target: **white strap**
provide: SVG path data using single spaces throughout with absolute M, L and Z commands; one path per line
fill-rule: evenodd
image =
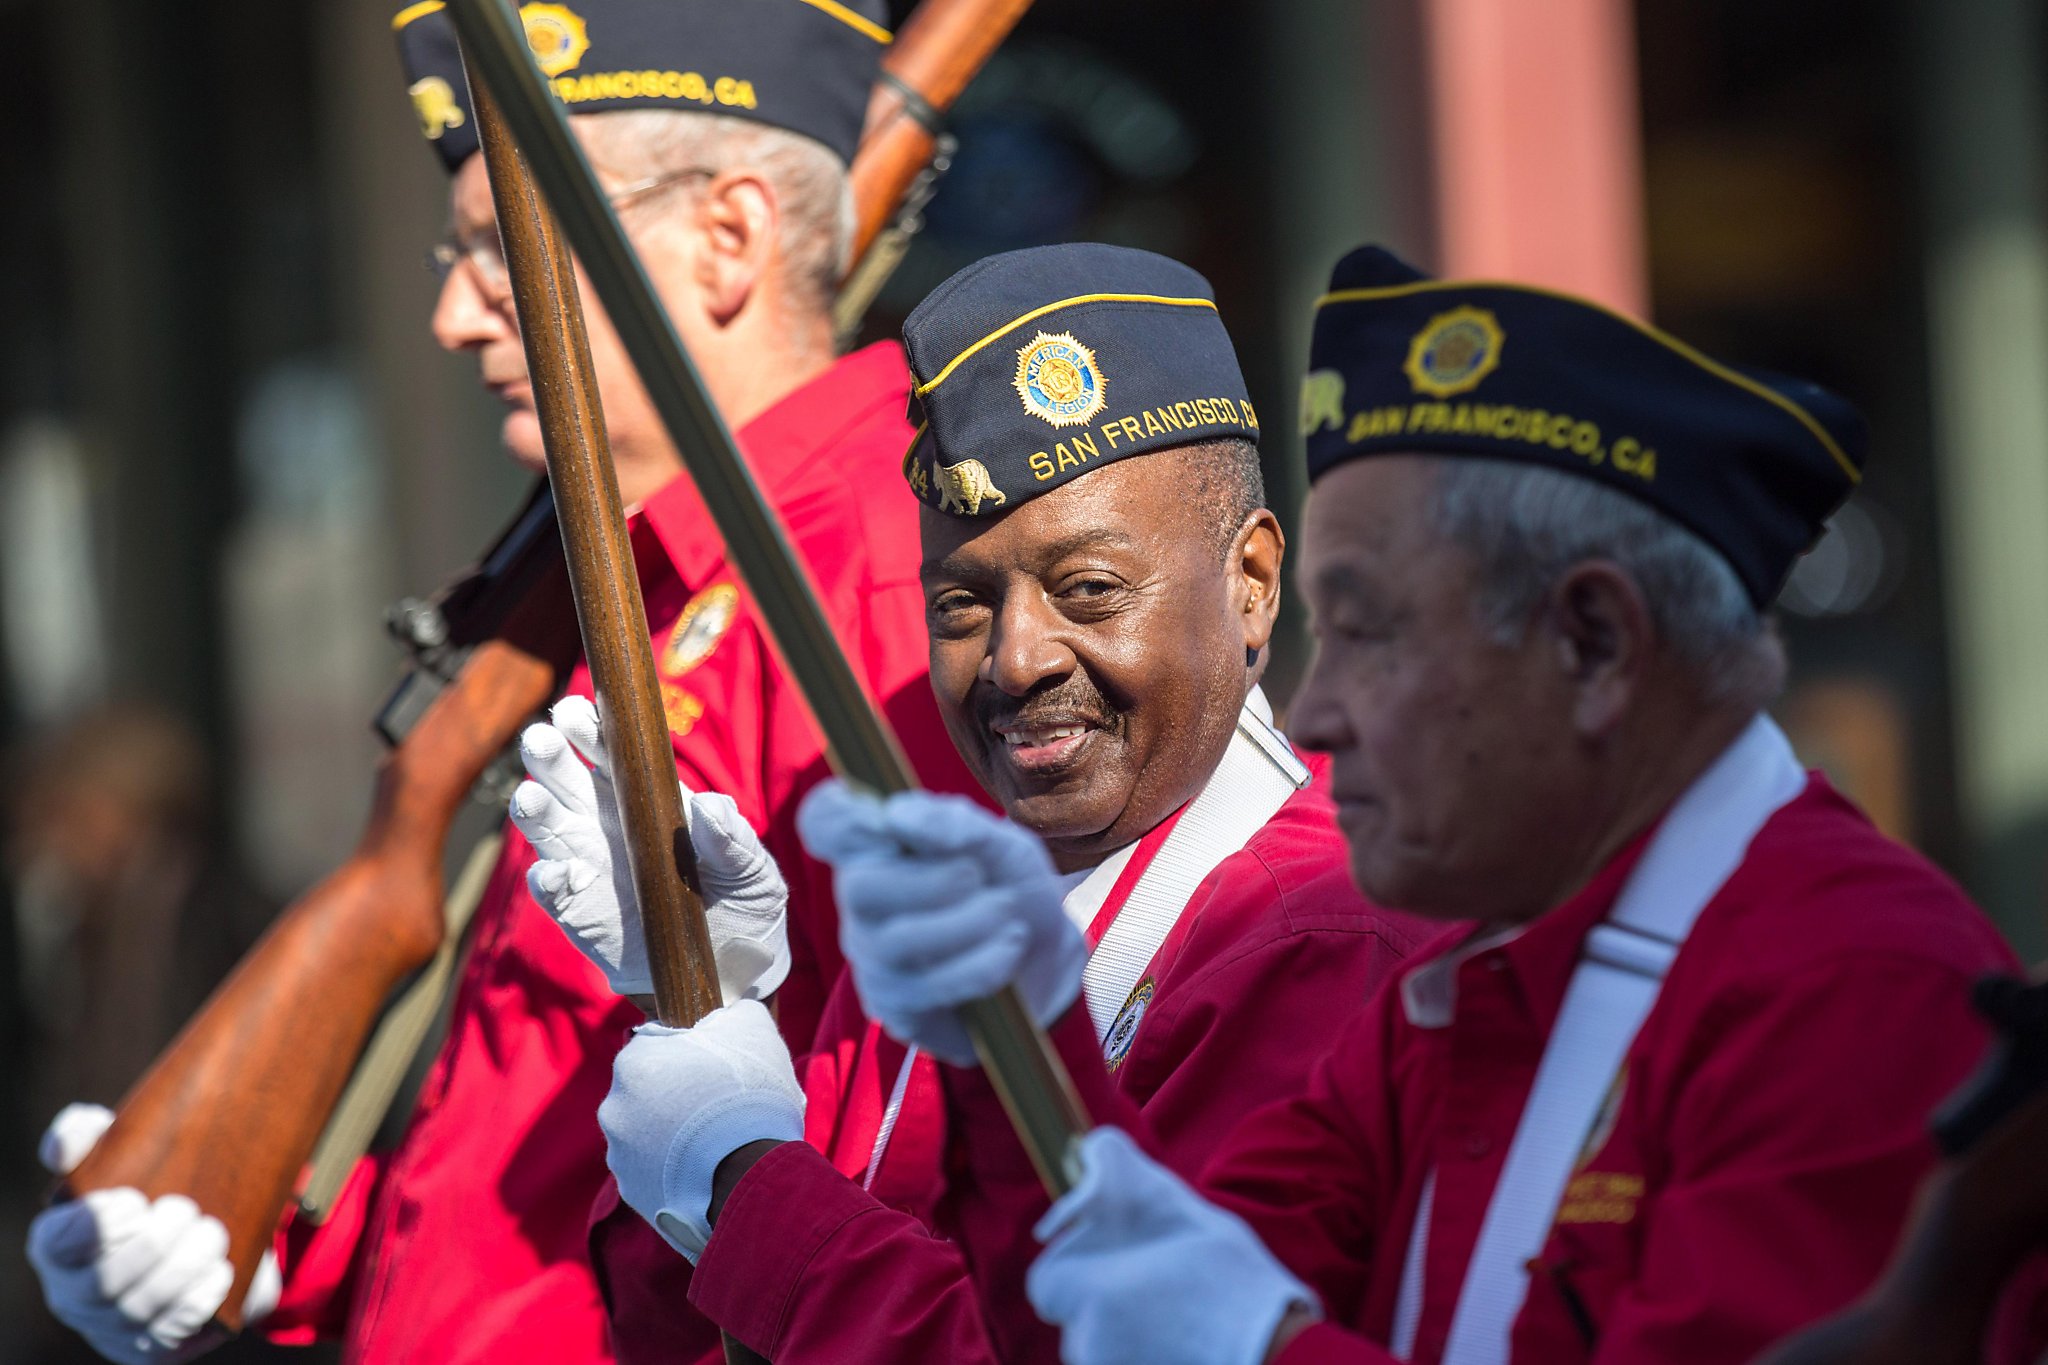
M 1114 1022 L 1199 886 L 1222 861 L 1241 849 L 1311 777 L 1286 741 L 1248 702 L 1240 713 L 1238 727 L 1214 773 L 1171 830 L 1090 957 L 1084 975 L 1084 995 L 1099 1040 L 1106 1040 Z
M 1527 1294 L 1529 1261 L 1541 1254 L 1566 1185 L 1631 1045 L 1700 913 L 1744 861 L 1751 842 L 1773 815 L 1803 790 L 1806 780 L 1783 734 L 1768 717 L 1760 715 L 1674 805 L 1631 874 L 1607 920 L 1589 932 L 1543 1055 L 1466 1272 L 1442 1358 L 1444 1365 L 1507 1365 L 1511 1328 Z M 1409 1278 L 1421 1279 L 1427 1219 L 1418 1219 L 1399 1299 L 1410 1296 Z M 1419 1320 L 1422 1287 L 1413 1290 Z
M 1411 1359 L 1420 1320 L 1424 1274 L 1423 1260 L 1427 1247 L 1427 1233 L 1432 1213 L 1436 1173 L 1433 1167 L 1425 1179 L 1403 1264 L 1389 1344 L 1391 1353 L 1402 1362 Z
M 1069 921 L 1085 935 L 1108 900 L 1109 896 L 1138 849 L 1138 843 L 1132 843 L 1117 851 L 1094 868 L 1074 879 L 1063 897 L 1063 908 Z
M 875 1138 L 869 1162 L 863 1177 L 862 1186 L 863 1190 L 871 1190 L 880 1168 L 883 1156 L 899 1120 L 918 1054 L 917 1046 L 907 1046 L 905 1057 L 900 1065 Z
M 1312 775 L 1270 721 L 1270 708 L 1256 686 L 1241 711 L 1239 722 L 1222 762 L 1162 845 L 1093 955 L 1084 974 L 1084 989 L 1099 1041 L 1105 1038 L 1117 1012 L 1200 883 L 1226 857 L 1240 849 Z M 863 1181 L 863 1188 L 871 1188 L 900 1115 L 919 1050 L 909 1047 L 894 1082 Z M 1102 989 L 1118 991 L 1106 1013 L 1097 1009 L 1097 963 L 1135 909 L 1140 913 L 1150 948 L 1137 933 L 1126 934 L 1115 975 L 1101 977 Z M 1136 847 L 1128 845 L 1067 895 L 1069 913 L 1076 898 L 1091 898 L 1099 908 L 1116 877 Z M 1172 879 L 1162 890 L 1151 890 L 1160 878 Z M 1186 841 L 1176 854 L 1176 841 Z

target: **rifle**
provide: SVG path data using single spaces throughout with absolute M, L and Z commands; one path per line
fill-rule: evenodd
M 543 491 L 473 572 L 402 623 L 415 646 L 415 665 L 379 718 L 379 729 L 397 740 L 379 765 L 365 834 L 349 860 L 287 909 L 122 1101 L 116 1122 L 63 1185 L 64 1194 L 131 1185 L 150 1195 L 185 1193 L 228 1228 L 236 1280 L 218 1319 L 237 1329 L 244 1296 L 307 1158 L 384 1004 L 444 944 L 442 862 L 449 828 L 469 792 L 564 685 L 579 652 L 569 587 L 551 503 Z M 924 0 L 918 13 L 950 16 L 921 30 L 913 17 L 891 58 L 902 68 L 943 59 L 918 50 L 965 30 L 980 45 L 993 28 L 998 39 L 1022 8 L 1015 0 Z M 923 164 L 883 164 L 915 151 L 893 137 L 861 151 L 854 168 L 859 221 L 883 223 L 894 205 L 867 198 L 916 181 Z M 951 96 L 935 88 L 926 100 L 943 110 Z
M 635 563 L 609 449 L 572 260 L 488 89 L 465 53 L 465 64 L 539 420 L 579 630 L 607 740 L 630 874 L 641 913 L 658 1019 L 671 1026 L 688 1026 L 722 1003 L 681 801 Z
M 492 94 L 465 49 L 464 61 L 537 410 L 579 627 L 607 740 L 627 857 L 654 988 L 654 1013 L 664 1024 L 687 1027 L 721 1005 L 721 995 L 695 861 L 682 806 L 629 534 L 606 436 L 573 263 Z M 723 1339 L 727 1365 L 751 1365 L 760 1358 L 728 1336 Z
M 943 127 L 943 116 L 1028 9 L 1032 0 L 985 0 L 978 4 L 923 4 L 908 18 L 884 60 L 868 109 L 863 137 L 851 173 L 857 218 L 855 265 L 842 288 L 834 310 L 835 330 L 842 339 L 851 338 L 867 309 L 906 252 L 940 176 L 950 165 L 955 145 Z

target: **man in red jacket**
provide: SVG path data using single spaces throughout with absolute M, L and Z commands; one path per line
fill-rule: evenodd
M 1821 777 L 1804 773 L 1762 709 L 1781 684 L 1783 658 L 1766 611 L 1795 559 L 1860 476 L 1861 425 L 1852 410 L 1812 385 L 1742 373 L 1597 306 L 1534 288 L 1433 281 L 1373 248 L 1340 264 L 1316 319 L 1313 371 L 1304 387 L 1312 489 L 1305 565 L 1322 650 L 1293 714 L 1298 735 L 1327 754 L 1357 884 L 1378 899 L 1438 918 L 1469 921 L 1355 1012 L 1303 1095 L 1258 1112 L 1205 1164 L 1205 1199 L 1170 1171 L 1144 1117 L 1085 1067 L 1076 1069 L 1093 1113 L 1080 1186 L 1047 1212 L 985 1086 L 970 1070 L 946 1077 L 964 1164 L 956 1228 L 1006 1350 L 1036 1355 L 1053 1333 L 1023 1308 L 1028 1254 L 1017 1231 L 1038 1219 L 1030 1303 L 1054 1325 L 1073 1365 L 1172 1359 L 1183 1364 L 1738 1365 L 1804 1322 L 1840 1308 L 1874 1278 L 1934 1157 L 1924 1117 L 1970 1068 L 1986 1038 L 1968 1003 L 1978 974 L 2013 966 L 1991 925 L 1924 860 L 1878 835 Z M 1016 927 L 1044 916 L 1029 888 L 997 901 L 976 930 L 1018 945 L 998 954 L 955 939 L 961 911 L 886 893 L 952 867 L 954 907 L 997 896 L 994 823 L 940 851 L 906 837 L 892 809 L 836 851 L 851 975 L 913 1005 L 947 998 L 952 977 L 993 954 L 1019 984 L 1051 970 L 1051 957 Z M 1055 1039 L 1071 1060 L 1087 1053 L 1083 1021 L 1065 1018 Z
M 905 326 L 922 426 L 902 465 L 923 510 L 924 584 L 934 684 L 955 746 L 1019 825 L 1018 875 L 1046 895 L 1069 974 L 1039 1009 L 1047 1019 L 1085 988 L 1086 1065 L 1145 1113 L 1163 1142 L 1187 1162 L 1202 1161 L 1246 1107 L 1297 1092 L 1316 1047 L 1396 965 L 1420 931 L 1355 896 L 1322 786 L 1273 728 L 1255 685 L 1277 606 L 1283 542 L 1258 476 L 1256 416 L 1206 282 L 1177 262 L 1122 248 L 1073 244 L 994 256 L 943 284 Z M 926 1034 L 915 1052 L 898 1042 L 910 1025 L 870 990 L 874 1024 L 842 987 L 799 1082 L 764 1012 L 749 1003 L 723 1009 L 690 1031 L 643 1028 L 622 1055 L 603 1115 L 621 1191 L 674 1245 L 630 1274 L 609 1259 L 621 1356 L 641 1361 L 688 1359 L 711 1344 L 684 1302 L 777 1363 L 996 1360 L 957 1251 L 928 1227 L 950 1193 L 937 1065 L 971 1055 L 957 1030 Z M 543 733 L 521 818 L 571 836 L 539 877 L 542 895 L 583 943 L 629 938 L 548 888 L 609 892 L 604 851 L 585 774 Z M 911 801 L 928 836 L 973 808 L 956 797 Z M 561 727 L 586 750 L 595 726 L 573 709 Z M 890 894 L 915 897 L 944 887 L 896 885 Z
M 896 486 L 910 382 L 896 345 L 836 356 L 829 311 L 852 231 L 847 171 L 885 41 L 880 3 L 727 5 L 701 0 L 571 0 L 524 6 L 527 34 L 667 310 L 817 585 L 841 643 L 930 784 L 972 789 L 937 721 L 926 680 L 914 509 Z M 396 1151 L 364 1163 L 329 1223 L 290 1227 L 282 1241 L 283 1299 L 263 1325 L 284 1341 L 341 1336 L 349 1361 L 603 1362 L 611 1358 L 600 1286 L 586 1249 L 593 1204 L 609 1187 L 595 1114 L 625 1030 L 641 1020 L 531 903 L 525 884 L 533 850 L 512 831 L 478 913 L 444 1048 L 426 1079 L 412 1124 Z M 826 771 L 820 740 L 801 699 L 770 650 L 718 536 L 591 291 L 584 289 L 591 348 L 635 553 L 680 772 L 695 790 L 723 792 L 778 858 L 789 881 L 786 950 L 779 912 L 726 924 L 720 960 L 732 998 L 775 990 L 788 1035 L 807 1041 L 839 971 L 835 915 L 821 868 L 806 864 L 793 830 L 796 799 Z M 432 325 L 442 346 L 474 357 L 484 385 L 505 404 L 504 445 L 523 465 L 542 468 L 540 434 L 452 28 L 437 0 L 425 0 L 395 19 L 410 93 L 425 133 L 451 173 L 452 236 L 435 253 L 445 277 Z M 174 1201 L 93 1236 L 86 1200 L 45 1226 L 46 1283 L 96 1345 L 123 1358 L 187 1354 L 224 1291 L 204 1213 Z M 95 1248 L 117 1240 L 128 1248 L 114 1265 Z M 588 673 L 579 668 L 569 690 L 588 694 Z

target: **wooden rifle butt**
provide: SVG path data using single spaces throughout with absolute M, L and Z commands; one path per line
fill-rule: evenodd
M 871 97 L 864 134 L 850 172 L 857 221 L 852 261 L 858 261 L 883 231 L 914 182 L 932 158 L 938 132 L 937 123 L 1030 7 L 1031 0 L 923 0 L 897 32 L 882 64 L 883 75 Z
M 236 1282 L 218 1318 L 231 1329 L 241 1326 L 240 1306 L 297 1181 L 380 1011 L 396 986 L 430 959 L 442 940 L 443 853 L 450 826 L 475 780 L 559 690 L 575 646 L 558 638 L 536 653 L 503 639 L 482 643 L 400 746 L 381 763 L 365 835 L 349 860 L 287 909 L 123 1100 L 113 1125 L 62 1185 L 64 1196 L 129 1185 L 150 1196 L 182 1193 L 227 1227 Z

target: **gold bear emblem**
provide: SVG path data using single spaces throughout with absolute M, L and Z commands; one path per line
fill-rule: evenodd
M 983 501 L 989 501 L 996 505 L 1006 505 L 1006 496 L 994 483 L 989 472 L 981 462 L 971 458 L 950 466 L 933 463 L 940 487 L 940 512 L 958 511 L 970 516 L 979 514 Z
M 1334 429 L 1343 427 L 1344 421 L 1343 410 L 1345 387 L 1342 375 L 1338 371 L 1326 369 L 1309 372 L 1303 380 L 1300 407 L 1300 431 L 1304 436 L 1325 428 Z
M 456 99 L 450 83 L 441 77 L 427 77 L 410 85 L 408 91 L 420 120 L 423 134 L 430 140 L 437 140 L 448 130 L 462 126 L 466 121 L 466 114 Z

